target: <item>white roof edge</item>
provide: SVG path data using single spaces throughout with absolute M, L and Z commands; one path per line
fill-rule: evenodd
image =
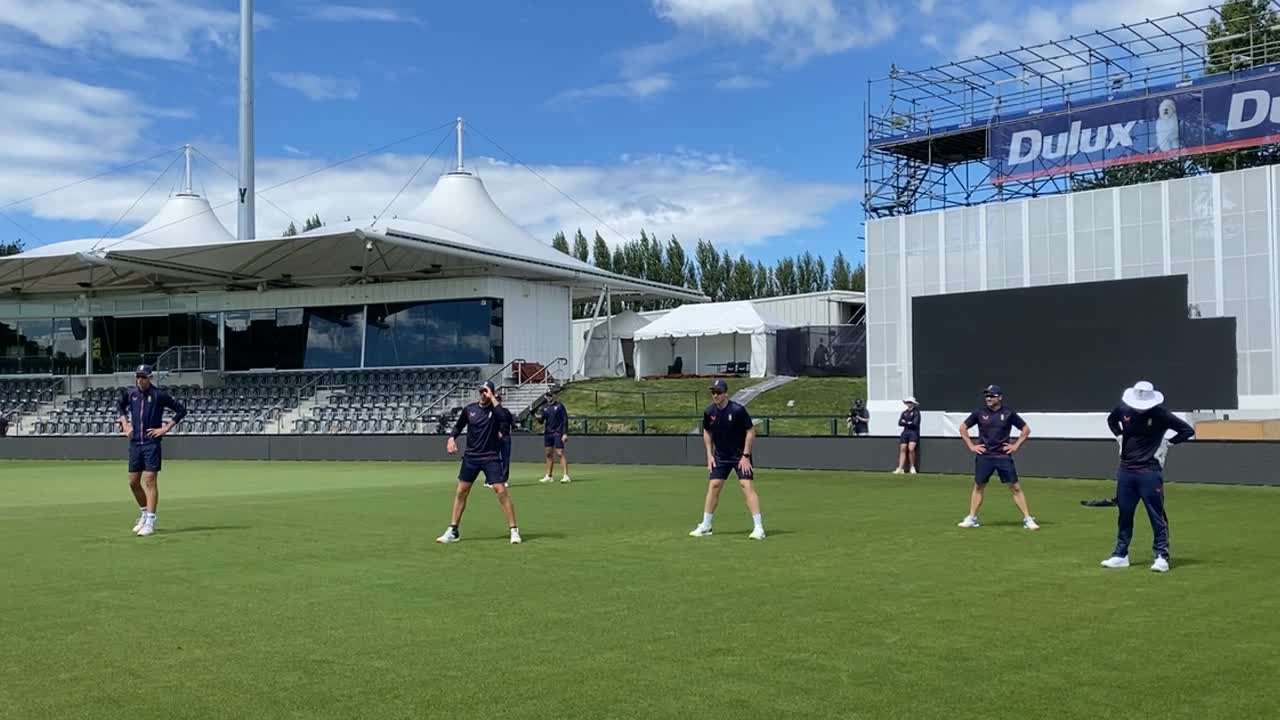
M 485 257 L 504 265 L 515 267 L 529 265 L 557 273 L 563 277 L 575 279 L 585 277 L 594 278 L 603 282 L 612 289 L 630 289 L 648 294 L 661 294 L 672 298 L 703 302 L 710 301 L 705 295 L 698 291 L 620 275 L 586 265 L 580 268 L 516 254 L 467 246 L 441 238 L 427 237 L 405 230 L 389 228 L 381 231 L 371 229 L 362 231 L 369 235 L 403 239 L 425 243 L 460 254 Z

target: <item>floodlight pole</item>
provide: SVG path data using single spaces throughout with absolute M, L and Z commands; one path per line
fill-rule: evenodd
M 456 172 L 464 172 L 464 152 L 463 137 L 464 123 L 463 118 L 459 116 L 456 120 L 456 151 L 457 155 Z
M 255 187 L 253 49 L 253 0 L 241 0 L 240 55 L 239 81 L 240 87 L 239 118 L 240 171 L 238 194 L 238 215 L 237 236 L 239 240 L 250 240 L 256 238 Z
M 188 195 L 193 195 L 192 168 L 192 153 L 193 149 L 191 144 L 184 145 L 185 172 L 184 179 L 183 194 Z

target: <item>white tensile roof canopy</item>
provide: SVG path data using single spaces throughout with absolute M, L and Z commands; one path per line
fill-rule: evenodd
M 295 236 L 238 241 L 219 223 L 206 199 L 188 191 L 171 197 L 153 220 L 121 239 L 74 240 L 45 246 L 0 260 L 0 292 L 7 288 L 12 297 L 75 296 L 88 291 L 121 293 L 314 287 L 455 277 L 498 276 L 571 286 L 575 299 L 595 299 L 605 286 L 615 295 L 701 302 L 707 299 L 699 291 L 613 274 L 564 254 L 530 235 L 499 210 L 478 175 L 459 169 L 443 176 L 411 218 L 395 218 L 372 223 L 345 222 Z

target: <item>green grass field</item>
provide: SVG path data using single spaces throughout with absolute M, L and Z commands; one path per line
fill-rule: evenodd
M 844 420 L 854 399 L 866 399 L 866 378 L 831 377 L 827 378 L 798 378 L 782 386 L 764 393 L 749 403 L 748 408 L 753 418 L 794 415 L 826 415 L 836 418 L 837 434 L 847 433 Z M 831 435 L 830 419 L 780 418 L 770 420 L 768 430 L 770 435 Z
M 619 379 L 593 380 L 572 383 L 563 390 L 562 399 L 574 417 L 614 416 L 607 420 L 593 421 L 591 432 L 639 433 L 639 416 L 646 416 L 646 431 L 660 433 L 686 433 L 697 427 L 702 411 L 711 400 L 707 392 L 710 378 L 691 378 L 638 381 Z M 759 396 L 748 405 L 753 417 L 771 417 L 767 431 L 773 435 L 831 435 L 831 418 L 835 418 L 837 434 L 845 434 L 844 419 L 854 398 L 866 399 L 866 378 L 826 378 L 800 378 Z M 732 393 L 759 383 L 759 379 L 729 378 Z M 773 416 L 819 415 L 823 418 L 773 418 Z M 681 416 L 681 419 L 664 419 L 659 416 Z
M 477 487 L 458 546 L 432 543 L 448 521 L 453 465 L 169 462 L 162 478 L 158 534 L 145 540 L 127 534 L 136 514 L 118 463 L 7 463 L 0 483 L 0 717 L 17 719 L 336 718 L 1099 718 L 1109 713 L 1168 718 L 1270 718 L 1280 709 L 1280 550 L 1274 526 L 1280 488 L 1169 485 L 1174 571 L 1164 576 L 1148 572 L 1150 533 L 1140 513 L 1133 569 L 1106 572 L 1098 567 L 1113 542 L 1115 510 L 1080 507 L 1078 500 L 1109 495 L 1112 483 L 1027 480 L 1027 493 L 1044 529 L 1024 532 L 1003 490 L 994 488 L 979 531 L 954 527 L 966 509 L 967 479 L 762 470 L 758 481 L 771 537 L 755 543 L 736 487 L 727 492 L 712 538 L 686 537 L 700 515 L 705 474 L 698 468 L 577 467 L 573 485 L 540 486 L 537 466 L 517 466 L 513 491 L 527 543 L 510 547 L 496 502 Z
M 564 388 L 561 399 L 573 417 L 610 417 L 606 420 L 592 421 L 592 433 L 639 433 L 639 417 L 646 416 L 646 432 L 683 434 L 699 427 L 702 414 L 710 399 L 708 392 L 711 378 L 688 378 L 639 381 L 624 379 L 589 380 L 572 383 Z M 758 383 L 759 379 L 728 379 L 734 392 Z M 572 431 L 577 432 L 582 428 L 575 423 Z M 660 416 L 679 416 L 665 419 Z M 656 420 L 647 416 L 659 416 Z

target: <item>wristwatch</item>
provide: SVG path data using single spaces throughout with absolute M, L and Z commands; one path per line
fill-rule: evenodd
M 744 457 L 750 460 L 751 458 L 752 460 L 752 454 L 750 453 L 744 453 L 743 456 Z

